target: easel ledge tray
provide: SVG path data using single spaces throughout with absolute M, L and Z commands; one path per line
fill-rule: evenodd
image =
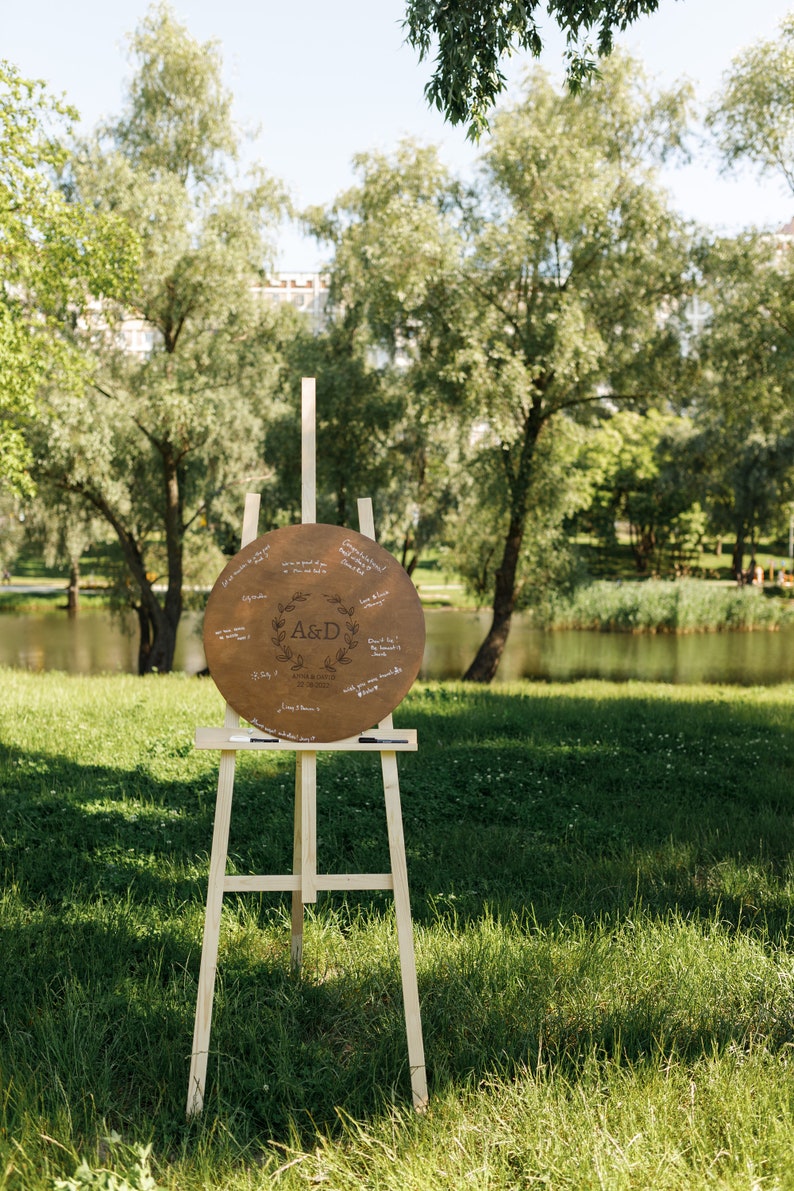
M 195 737 L 195 747 L 199 749 L 212 749 L 226 751 L 258 751 L 262 750 L 281 751 L 335 751 L 390 752 L 417 751 L 417 729 L 376 729 L 351 737 L 331 742 L 299 741 L 275 738 L 258 729 L 196 728 Z

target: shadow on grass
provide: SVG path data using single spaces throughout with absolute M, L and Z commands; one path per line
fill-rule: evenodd
M 592 1051 L 637 1062 L 661 1048 L 682 1055 L 745 1044 L 757 1034 L 772 1048 L 792 1043 L 791 1011 L 760 978 L 751 990 L 732 986 L 726 972 L 755 970 L 790 938 L 794 836 L 794 710 L 783 694 L 758 700 L 633 694 L 597 699 L 535 688 L 525 696 L 443 688 L 421 692 L 400 715 L 420 732 L 420 752 L 399 759 L 429 1074 L 436 1087 L 550 1062 L 572 1073 Z M 198 1136 L 220 1118 L 243 1144 L 266 1138 L 287 1143 L 294 1122 L 305 1139 L 334 1126 L 338 1106 L 359 1119 L 378 1113 L 388 1099 L 409 1103 L 398 963 L 387 896 L 323 897 L 308 925 L 305 977 L 297 982 L 288 971 L 289 931 L 285 898 L 227 897 L 205 1119 L 188 1127 L 183 1119 L 218 759 L 186 781 L 157 778 L 155 769 L 79 764 L 42 750 L 4 758 L 0 816 L 5 889 L 0 920 L 0 1003 L 4 1004 L 1 1068 L 11 1088 L 5 1125 L 13 1133 L 14 1104 L 33 1097 L 45 1120 L 67 1102 L 77 1135 L 92 1137 L 100 1127 L 149 1128 L 165 1149 Z M 319 759 L 318 862 L 325 871 L 381 871 L 388 865 L 379 766 L 371 756 L 328 754 Z M 237 770 L 229 865 L 240 872 L 288 872 L 291 857 L 292 771 L 287 758 L 246 757 Z

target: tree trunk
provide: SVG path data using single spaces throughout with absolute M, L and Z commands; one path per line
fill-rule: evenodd
M 80 575 L 79 558 L 77 559 L 72 559 L 70 565 L 70 575 L 69 584 L 67 592 L 67 612 L 70 617 L 76 616 L 79 608 L 80 582 Z
M 124 522 L 123 518 L 105 497 L 86 486 L 79 485 L 72 489 L 88 500 L 109 523 L 116 533 L 133 583 L 139 594 L 132 603 L 138 619 L 140 634 L 137 672 L 142 675 L 154 672 L 169 673 L 173 668 L 176 639 L 182 611 L 183 553 L 183 516 L 179 464 L 169 445 L 162 445 L 165 528 L 168 574 L 165 598 L 162 606 L 153 588 L 153 581 L 146 571 L 143 549 L 134 532 Z
M 745 539 L 744 526 L 740 526 L 737 531 L 736 538 L 732 554 L 732 569 L 734 577 L 738 582 L 743 582 L 743 559 L 745 551 Z
M 174 642 L 182 611 L 183 555 L 183 520 L 182 495 L 178 462 L 169 451 L 164 453 L 165 507 L 165 520 L 168 574 L 167 588 L 164 605 L 165 618 L 169 629 L 159 631 L 172 635 Z M 173 660 L 173 646 L 170 653 Z
M 417 547 L 415 538 L 412 532 L 408 531 L 404 536 L 402 545 L 401 558 L 401 564 L 409 576 L 412 576 L 418 564 L 420 555 Z
M 656 544 L 656 536 L 653 528 L 630 524 L 630 544 L 638 574 L 647 574 L 649 562 L 653 555 Z
M 492 623 L 474 659 L 463 677 L 463 681 L 490 683 L 496 675 L 510 630 L 515 601 L 516 576 L 524 530 L 524 519 L 511 518 L 510 530 L 506 539 L 501 564 L 495 575 L 493 614 Z
M 182 506 L 179 467 L 170 450 L 163 450 L 166 546 L 168 565 L 167 589 L 162 607 L 146 575 L 140 580 L 141 600 L 137 609 L 140 631 L 139 660 L 139 674 L 172 672 L 177 634 L 182 612 L 183 550 Z
M 142 603 L 136 607 L 140 634 L 139 640 L 138 671 L 139 675 L 154 673 L 170 673 L 173 668 L 178 622 L 173 625 L 155 600 L 154 605 L 157 609 L 155 613 L 151 602 Z
M 401 553 L 401 565 L 407 570 L 408 555 L 412 548 L 413 544 L 413 537 L 410 531 L 407 531 L 403 538 Z
M 516 581 L 528 510 L 528 502 L 534 450 L 545 421 L 542 412 L 542 396 L 537 393 L 524 424 L 518 467 L 512 464 L 511 453 L 504 448 L 503 455 L 510 488 L 510 517 L 500 565 L 495 574 L 492 623 L 470 666 L 463 676 L 463 681 L 490 683 L 496 675 L 510 631 L 516 596 Z

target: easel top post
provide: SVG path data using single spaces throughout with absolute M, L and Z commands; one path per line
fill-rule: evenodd
M 302 479 L 301 484 L 302 524 L 316 523 L 316 378 L 302 378 L 301 391 L 302 453 Z

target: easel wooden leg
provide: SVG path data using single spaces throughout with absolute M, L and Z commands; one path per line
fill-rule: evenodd
M 236 753 L 232 751 L 221 751 L 220 761 L 201 960 L 200 966 L 187 1104 L 187 1117 L 202 1112 L 205 1090 L 223 897 L 235 771 Z M 259 493 L 248 493 L 245 499 L 241 547 L 256 539 L 260 502 Z M 229 729 L 240 728 L 240 717 L 227 703 L 225 713 L 225 727 Z
M 291 923 L 291 966 L 293 973 L 298 974 L 302 966 L 304 915 L 302 888 L 293 889 L 292 898 Z M 293 874 L 302 875 L 302 841 L 303 827 L 301 759 L 303 754 L 299 752 L 295 754 L 295 793 L 294 816 L 293 865 Z
M 381 752 L 381 758 L 391 869 L 394 888 L 394 899 L 410 1072 L 414 1108 L 420 1112 L 426 1111 L 428 1101 L 427 1080 L 414 945 L 396 752 Z M 360 531 L 375 540 L 375 529 L 372 502 L 368 497 L 357 501 Z M 393 729 L 393 718 L 389 714 L 378 726 L 385 730 Z
M 301 851 L 301 885 L 303 903 L 313 903 L 317 901 L 317 889 L 316 800 L 316 772 L 317 754 L 312 751 L 304 751 L 301 760 L 301 808 L 302 828 Z
M 313 752 L 300 752 L 295 754 L 295 831 L 292 847 L 292 872 L 300 875 L 300 886 L 292 893 L 292 946 L 290 954 L 293 972 L 299 972 L 303 958 L 303 908 L 306 902 L 317 902 L 317 754 Z
M 200 967 L 188 1094 L 187 1117 L 202 1112 L 205 1088 L 217 961 L 234 779 L 236 753 L 224 750 L 220 756 L 219 774 L 202 951 Z
M 410 902 L 396 753 L 383 751 L 381 757 L 391 868 L 394 885 L 394 899 L 410 1072 L 414 1108 L 422 1113 L 428 1105 L 427 1081 Z

